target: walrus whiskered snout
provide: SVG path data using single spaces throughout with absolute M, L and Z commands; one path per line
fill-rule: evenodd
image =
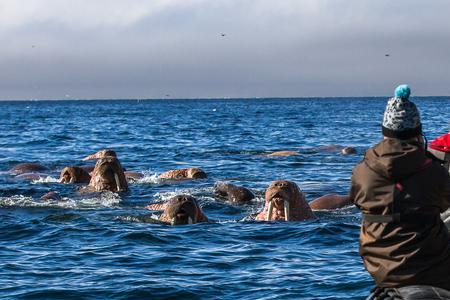
M 188 178 L 199 179 L 203 179 L 207 178 L 207 174 L 202 170 L 199 168 L 190 168 L 188 171 Z
M 115 192 L 128 191 L 128 185 L 125 176 L 124 171 L 120 163 L 116 157 L 108 156 L 98 160 L 94 169 L 92 177 L 89 186 L 94 187 L 98 191 L 108 190 Z
M 195 198 L 191 196 L 187 195 L 179 195 L 172 198 L 166 203 L 164 211 L 162 215 L 160 216 L 160 220 L 172 225 L 176 225 L 195 224 L 200 222 L 204 222 L 208 221 L 207 217 L 203 213 Z
M 166 211 L 167 216 L 172 220 L 170 221 L 171 225 L 192 224 L 197 223 L 197 215 L 198 205 L 196 201 L 193 197 L 186 195 L 182 195 L 172 198 L 169 202 Z
M 273 208 L 275 207 L 281 213 L 277 214 L 282 217 L 284 216 L 284 221 L 290 221 L 290 201 L 293 197 L 295 193 L 290 183 L 286 181 L 276 181 L 269 186 L 266 197 L 266 201 L 269 201 L 269 205 L 268 212 L 266 216 L 266 221 L 271 220 L 272 216 Z
M 273 197 L 270 201 L 269 199 L 269 204 L 268 211 L 266 217 L 266 221 L 267 221 L 271 220 L 274 206 L 279 210 L 284 209 L 284 219 L 285 221 L 289 221 L 290 211 L 290 206 L 289 201 L 284 199 L 280 197 Z
M 196 219 L 192 218 L 191 214 L 187 213 L 185 210 L 181 209 L 182 210 L 179 210 L 177 214 L 171 218 L 171 225 L 193 224 L 196 223 Z
M 305 199 L 303 194 L 294 182 L 283 180 L 271 182 L 265 194 L 265 205 L 262 212 L 257 215 L 256 219 L 263 221 L 298 221 L 315 218 L 308 204 Z
M 66 171 L 68 170 L 63 170 L 61 173 L 59 183 L 75 183 L 75 177 L 73 176 L 71 176 L 70 172 Z
M 217 197 L 226 199 L 230 202 L 236 204 L 241 204 L 248 203 L 256 197 L 250 190 L 244 187 L 232 184 L 219 181 L 215 183 L 214 188 L 214 193 Z
M 103 179 L 103 183 L 106 185 L 113 186 L 114 184 L 116 185 L 116 189 L 117 191 L 121 191 L 122 189 L 119 177 L 118 172 L 109 166 L 107 166 L 100 171 L 100 175 Z
M 72 166 L 70 167 L 66 167 L 61 171 L 60 176 L 60 183 L 89 183 L 91 179 L 91 177 L 87 171 L 80 167 L 76 167 Z

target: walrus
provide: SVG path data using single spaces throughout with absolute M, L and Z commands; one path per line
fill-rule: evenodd
M 89 155 L 82 159 L 83 161 L 99 159 L 106 157 L 116 157 L 117 159 L 117 155 L 115 151 L 110 149 L 103 149 L 93 154 Z M 129 182 L 133 182 L 139 179 L 144 177 L 145 176 L 141 173 L 132 171 L 126 171 L 124 167 L 123 169 L 126 177 Z M 82 167 L 85 168 L 89 168 L 87 167 Z M 93 171 L 88 171 L 91 172 Z
M 300 221 L 314 219 L 316 218 L 312 210 L 325 209 L 335 209 L 351 204 L 349 196 L 341 196 L 333 194 L 326 195 L 316 199 L 309 204 L 306 201 L 305 196 L 294 182 L 283 180 L 278 180 L 271 183 L 265 193 L 265 205 L 262 211 L 256 216 L 256 220 L 263 221 L 277 221 L 281 220 L 288 221 Z
M 91 177 L 87 171 L 84 168 L 80 167 L 72 166 L 68 166 L 70 167 L 66 167 L 61 171 L 60 176 L 60 183 L 89 183 L 91 179 Z
M 161 204 L 151 204 L 145 208 L 152 210 L 156 210 L 165 209 L 159 218 L 160 222 L 161 221 L 168 224 L 175 225 L 194 224 L 202 222 L 208 222 L 208 219 L 198 204 L 197 200 L 193 197 L 189 195 L 178 195 L 171 198 L 168 202 Z
M 226 198 L 230 202 L 236 204 L 241 204 L 248 203 L 256 197 L 250 190 L 244 187 L 228 183 L 220 182 L 220 181 L 215 183 L 214 188 L 214 194 L 219 197 Z
M 341 154 L 344 155 L 356 154 L 357 152 L 355 148 L 350 146 L 342 147 L 344 146 L 334 145 L 326 145 L 310 149 L 309 151 L 318 152 L 329 152 L 340 151 Z M 300 153 L 296 151 L 275 151 L 277 152 L 273 152 L 266 155 L 268 157 L 281 157 L 296 156 L 300 155 Z
M 46 167 L 38 163 L 20 163 L 9 170 L 10 173 L 15 174 L 34 173 L 41 173 L 49 171 L 50 170 Z
M 355 148 L 350 146 L 346 146 L 348 147 L 345 147 L 341 150 L 341 154 L 345 155 L 356 154 L 357 154 L 357 152 Z
M 265 195 L 265 205 L 262 211 L 256 216 L 256 220 L 263 221 L 277 221 L 281 220 L 288 221 L 302 221 L 316 218 L 305 199 L 303 194 L 295 183 L 284 180 L 278 180 L 271 183 L 267 189 Z
M 323 145 L 316 148 L 316 151 L 323 152 L 334 152 L 338 151 L 343 155 L 345 155 L 356 154 L 357 152 L 355 148 L 350 146 L 344 146 L 332 144 L 328 145 Z
M 300 153 L 296 151 L 278 151 L 265 155 L 268 157 L 283 157 L 292 156 L 296 156 L 300 155 Z
M 161 203 L 152 203 L 146 206 L 145 209 L 157 211 L 164 211 L 164 210 L 166 207 L 168 202 L 163 202 Z
M 309 203 L 310 208 L 313 210 L 327 210 L 341 208 L 347 206 L 351 204 L 350 198 L 347 194 L 347 196 L 343 196 L 334 194 L 328 194 L 323 196 L 322 196 L 310 202 Z
M 202 179 L 207 178 L 207 174 L 202 170 L 199 168 L 183 168 L 185 169 L 170 170 L 159 175 L 160 180 L 161 179 L 174 179 L 178 180 L 187 179 Z
M 128 190 L 128 184 L 122 167 L 119 161 L 116 157 L 107 156 L 98 160 L 92 173 L 88 188 L 92 188 L 96 191 L 104 191 L 106 190 L 114 192 L 124 192 Z
M 117 155 L 115 151 L 110 149 L 102 149 L 95 153 L 87 156 L 82 159 L 83 161 L 99 159 L 110 156 L 111 157 L 117 157 Z
M 128 182 L 134 182 L 144 177 L 144 174 L 138 172 L 128 171 L 124 171 L 125 175 Z
M 58 201 L 62 200 L 61 196 L 56 192 L 55 191 L 51 191 L 41 196 L 40 200 L 49 201 L 53 200 L 54 201 Z

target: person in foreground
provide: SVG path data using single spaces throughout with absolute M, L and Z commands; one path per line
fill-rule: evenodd
M 439 214 L 450 207 L 450 180 L 448 172 L 439 163 L 427 158 L 419 113 L 414 103 L 409 100 L 410 88 L 406 85 L 401 85 L 396 89 L 394 98 L 389 99 L 384 115 L 382 129 L 384 139 L 367 151 L 363 160 L 353 169 L 351 193 L 350 198 L 363 214 L 360 235 L 360 254 L 367 270 L 375 280 L 376 288 L 368 299 L 450 299 L 450 237 L 449 232 L 441 219 Z

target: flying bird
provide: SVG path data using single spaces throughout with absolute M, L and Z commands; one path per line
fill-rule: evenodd
M 385 57 L 389 57 L 391 55 L 389 54 L 385 54 Z
M 225 33 L 221 33 L 221 36 L 224 37 L 227 35 Z

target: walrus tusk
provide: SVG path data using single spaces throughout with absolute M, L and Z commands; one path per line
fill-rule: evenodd
M 288 222 L 289 221 L 290 211 L 290 206 L 289 201 L 285 200 L 284 202 L 284 206 L 285 220 L 286 221 Z
M 273 203 L 271 200 L 269 203 L 268 211 L 266 217 L 266 221 L 269 221 L 271 217 L 273 209 Z
M 191 217 L 188 217 L 188 224 L 192 225 L 193 223 L 194 225 L 193 220 Z
M 171 219 L 171 223 L 170 223 L 172 226 L 176 224 L 176 217 L 174 217 Z
M 60 183 L 65 183 L 65 179 L 66 178 L 62 177 L 59 182 Z
M 116 181 L 117 189 L 118 192 L 122 190 L 121 187 L 119 177 L 117 173 L 114 173 L 115 181 Z
M 75 183 L 75 177 L 71 177 L 70 181 L 68 182 L 71 183 Z
M 100 158 L 98 154 L 99 153 L 95 153 L 90 155 L 89 155 L 85 157 L 82 159 L 83 161 L 92 160 Z

